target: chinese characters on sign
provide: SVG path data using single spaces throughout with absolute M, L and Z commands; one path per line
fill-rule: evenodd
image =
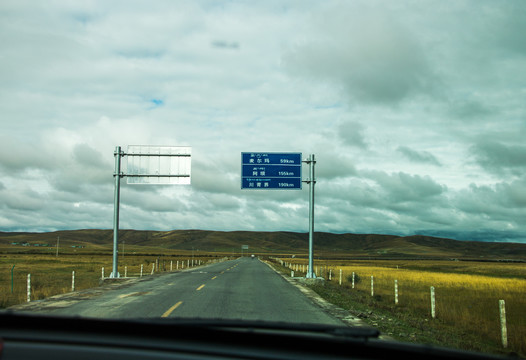
M 242 164 L 241 189 L 302 189 L 301 172 L 302 164 L 301 153 L 257 153 L 243 152 L 241 155 Z

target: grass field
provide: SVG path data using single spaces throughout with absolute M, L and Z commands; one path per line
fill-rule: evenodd
M 27 275 L 31 273 L 31 300 L 37 300 L 72 291 L 72 272 L 75 271 L 75 291 L 98 286 L 102 275 L 102 267 L 104 267 L 105 277 L 109 276 L 112 270 L 112 257 L 111 253 L 103 254 L 78 254 L 70 253 L 57 256 L 49 254 L 0 254 L 0 261 L 1 276 L 0 281 L 0 308 L 4 308 L 27 301 Z M 119 272 L 123 277 L 126 268 L 128 277 L 139 277 L 142 263 L 144 276 L 151 274 L 153 266 L 155 272 L 170 271 L 171 266 L 175 272 L 179 261 L 179 268 L 185 268 L 192 264 L 192 258 L 196 266 L 200 260 L 203 263 L 221 256 L 221 254 L 215 255 L 200 254 L 195 256 L 187 252 L 178 253 L 174 251 L 168 255 L 131 254 L 119 259 Z
M 330 273 L 332 279 L 326 286 L 315 289 L 333 302 L 339 302 L 340 306 L 355 309 L 359 308 L 362 313 L 372 310 L 385 314 L 385 318 L 398 321 L 402 324 L 406 324 L 409 328 L 397 329 L 376 319 L 374 325 L 382 328 L 395 338 L 433 343 L 472 350 L 502 353 L 514 352 L 524 356 L 526 351 L 526 266 L 521 263 L 506 263 L 450 261 L 394 261 L 384 260 L 367 261 L 316 261 L 314 267 L 317 275 L 328 279 Z M 507 318 L 508 348 L 502 348 L 499 309 L 499 300 L 505 300 Z M 291 263 L 294 270 L 301 272 L 296 275 L 301 276 L 306 261 L 292 258 L 281 258 L 284 262 Z M 436 309 L 435 318 L 431 316 L 430 286 L 435 288 Z M 395 304 L 395 279 L 398 284 L 398 304 Z M 352 285 L 352 275 L 353 271 L 355 275 L 354 289 Z M 371 276 L 373 276 L 373 292 L 371 296 Z M 340 268 L 342 272 L 342 283 L 340 286 Z

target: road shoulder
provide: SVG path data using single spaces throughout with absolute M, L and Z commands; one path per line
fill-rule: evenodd
M 355 316 L 348 311 L 328 302 L 307 286 L 300 282 L 301 278 L 289 277 L 275 269 L 271 263 L 267 261 L 262 261 L 286 281 L 297 288 L 310 300 L 324 311 L 333 317 L 339 320 L 345 324 L 352 327 L 372 327 L 367 324 L 361 319 Z M 380 339 L 389 340 L 392 338 L 380 334 Z

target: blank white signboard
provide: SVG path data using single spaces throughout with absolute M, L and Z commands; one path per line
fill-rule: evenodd
M 191 181 L 191 147 L 169 146 L 128 145 L 127 155 L 127 184 L 148 184 L 171 185 L 188 185 Z

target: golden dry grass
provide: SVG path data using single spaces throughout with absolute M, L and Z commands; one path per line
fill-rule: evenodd
M 436 317 L 441 323 L 479 335 L 481 340 L 499 345 L 501 341 L 499 309 L 499 300 L 505 300 L 506 307 L 508 338 L 508 348 L 521 353 L 526 353 L 526 272 L 526 266 L 521 263 L 500 263 L 449 261 L 315 261 L 316 274 L 327 279 L 332 271 L 332 283 L 339 284 L 340 278 L 339 271 L 342 270 L 342 287 L 371 296 L 371 276 L 373 276 L 374 294 L 371 298 L 376 306 L 389 306 L 398 311 L 403 311 L 422 318 L 422 321 L 431 321 L 430 286 L 435 287 L 436 309 Z M 282 260 L 293 264 L 293 269 L 302 272 L 305 260 L 281 258 Z M 398 284 L 398 304 L 395 306 L 395 279 Z M 353 271 L 355 275 L 355 285 L 353 290 L 351 281 Z
M 98 286 L 102 275 L 102 267 L 104 267 L 105 277 L 109 276 L 112 270 L 112 255 L 89 255 L 71 254 L 58 256 L 47 254 L 5 254 L 0 256 L 0 307 L 4 308 L 27 301 L 27 275 L 31 273 L 31 300 L 37 300 L 72 291 L 72 272 L 75 271 L 75 291 Z M 119 260 L 119 274 L 124 277 L 126 267 L 128 277 L 140 276 L 141 263 L 143 266 L 143 272 L 144 276 L 151 274 L 153 265 L 155 272 L 170 271 L 170 266 L 175 272 L 179 261 L 179 268 L 187 267 L 192 261 L 192 255 L 185 254 L 180 256 L 173 254 L 169 256 L 141 255 L 127 255 Z M 199 260 L 206 262 L 214 257 L 202 255 L 193 259 L 196 266 Z M 13 268 L 13 278 L 10 276 Z

